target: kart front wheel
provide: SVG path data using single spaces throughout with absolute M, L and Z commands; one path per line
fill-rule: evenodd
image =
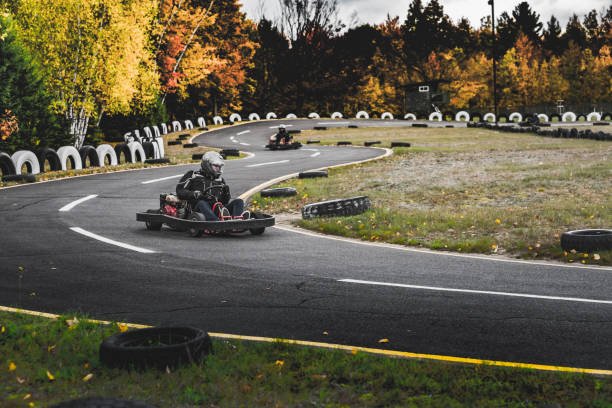
M 197 212 L 193 212 L 191 215 L 190 220 L 195 222 L 200 221 L 206 221 L 206 217 L 201 213 Z M 202 229 L 201 229 L 193 227 L 189 228 L 190 237 L 199 237 L 202 235 L 203 231 Z
M 260 235 L 264 233 L 265 231 L 265 227 L 260 227 L 262 228 L 253 228 L 249 230 L 252 235 Z
M 163 223 L 148 220 L 144 222 L 147 229 L 147 230 L 156 231 L 160 231 Z M 147 213 L 155 214 L 159 214 L 160 210 L 155 209 L 153 210 L 147 210 Z

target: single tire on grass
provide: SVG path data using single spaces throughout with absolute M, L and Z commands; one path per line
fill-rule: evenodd
M 324 177 L 328 177 L 328 173 L 327 170 L 315 170 L 317 171 L 312 171 L 300 172 L 298 176 L 298 178 L 311 178 Z
M 305 143 L 310 144 L 316 144 L 320 143 L 320 140 L 316 140 L 310 139 L 312 140 L 307 140 L 307 142 Z
M 371 146 L 378 144 L 381 144 L 381 141 L 365 141 L 364 144 L 364 146 L 368 147 Z
M 188 143 L 183 145 L 183 148 L 193 148 L 198 147 L 198 143 Z
M 239 156 L 240 154 L 238 149 L 234 148 L 229 148 L 227 149 L 223 149 L 219 152 L 221 155 L 230 156 Z
M 157 159 L 147 159 L 146 158 L 145 163 L 150 164 L 161 164 L 170 163 L 170 159 L 166 158 L 159 158 Z
M 283 187 L 279 188 L 275 188 L 265 189 L 260 192 L 261 197 L 284 197 L 293 196 L 297 195 L 297 191 L 295 188 L 291 187 Z
M 352 142 L 348 141 L 338 141 L 337 144 L 339 146 L 348 145 L 352 145 Z
M 411 147 L 411 143 L 407 142 L 395 141 L 397 142 L 391 142 L 390 146 L 392 147 L 390 148 L 397 147 Z
M 588 253 L 605 250 L 612 250 L 612 230 L 608 229 L 587 229 L 583 230 L 577 230 L 564 232 L 561 236 L 561 245 L 562 249 L 568 252 L 574 250 L 577 252 Z
M 182 145 L 182 141 L 178 140 L 173 140 L 175 141 L 169 141 L 166 143 L 170 146 L 177 145 Z
M 368 210 L 371 206 L 371 202 L 367 196 L 359 196 L 350 198 L 332 200 L 309 204 L 302 208 L 302 219 L 308 219 L 319 217 L 350 216 L 360 214 Z

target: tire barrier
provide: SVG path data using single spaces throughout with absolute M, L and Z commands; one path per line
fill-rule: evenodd
M 198 126 L 201 127 L 206 127 L 206 122 L 204 118 L 202 117 L 198 117 L 197 120 Z
M 242 120 L 241 116 L 237 113 L 234 113 L 230 115 L 229 120 L 232 123 L 239 122 L 243 121 Z
M 542 113 L 538 114 L 537 113 L 537 117 L 540 122 L 548 123 L 549 121 L 549 119 L 547 115 Z
M 277 115 L 273 112 L 269 112 L 268 114 L 267 112 L 266 119 L 270 120 L 273 119 L 277 119 Z
M 154 141 L 158 144 L 157 145 L 156 158 L 163 158 L 165 157 L 165 153 L 164 142 L 162 138 L 160 138 Z
M 188 143 L 183 145 L 183 148 L 193 148 L 198 147 L 198 143 Z
M 145 160 L 145 163 L 148 164 L 161 164 L 170 163 L 170 160 L 167 158 L 158 158 L 156 159 L 149 159 Z
M 214 117 L 213 118 L 213 123 L 216 125 L 223 125 L 223 120 L 220 116 L 216 116 Z
M 291 134 L 297 134 L 301 133 L 301 130 L 299 129 L 292 129 L 288 130 L 288 133 Z
M 55 405 L 51 406 L 51 408 L 156 408 L 142 401 L 134 400 L 128 400 L 113 398 L 91 397 L 82 398 L 61 402 Z
M 348 141 L 338 141 L 337 144 L 337 146 L 352 145 L 352 142 Z
M 410 125 L 412 126 L 410 127 L 427 128 L 428 126 L 428 124 L 424 123 L 414 123 Z
M 57 153 L 60 159 L 61 167 L 62 165 L 62 170 L 67 170 L 67 163 L 69 160 L 74 170 L 82 169 L 82 162 L 81 157 L 79 151 L 75 147 L 71 146 L 63 146 L 58 149 Z
M 191 327 L 156 327 L 150 328 L 131 330 L 113 335 L 102 342 L 99 349 L 100 361 L 105 365 L 112 368 L 141 368 L 152 367 L 164 370 L 166 367 L 175 368 L 182 365 L 198 363 L 203 359 L 205 355 L 212 351 L 212 345 L 209 335 L 205 332 L 199 329 Z
M 612 121 L 612 112 L 604 112 L 601 116 L 601 120 L 603 120 Z
M 95 147 L 90 145 L 85 145 L 79 149 L 79 154 L 81 158 L 82 168 L 93 167 L 100 167 L 100 161 Z M 131 143 L 137 143 L 136 141 Z
M 460 111 L 455 114 L 455 121 L 459 122 L 463 121 L 468 122 L 470 121 L 470 114 L 466 111 Z
M 4 152 L 0 152 L 0 171 L 2 174 L 2 176 L 9 176 L 16 175 L 16 171 L 14 162 L 11 158 L 11 156 Z
M 381 115 L 381 119 L 386 120 L 388 119 L 393 121 L 394 117 L 391 112 L 385 112 Z
M 311 219 L 317 217 L 325 217 L 350 216 L 360 214 L 371 208 L 371 202 L 367 196 L 360 196 L 352 198 L 331 200 L 306 205 L 302 209 L 302 219 Z
M 189 134 L 180 134 L 177 139 L 182 141 L 187 139 L 190 138 L 191 135 Z
M 473 122 L 479 122 L 483 121 L 483 115 L 479 112 L 475 111 L 470 113 L 469 112 L 470 118 L 470 120 Z
M 333 114 L 332 112 L 331 119 L 339 119 L 343 118 L 343 117 L 342 113 L 338 112 L 334 112 Z
M 117 164 L 126 163 L 130 163 L 132 162 L 131 151 L 126 143 L 121 143 L 116 145 L 115 144 L 114 150 L 116 155 L 117 163 Z M 122 154 L 123 156 L 123 162 L 121 159 Z
M 359 111 L 356 115 L 355 118 L 358 119 L 369 119 L 369 114 L 367 112 L 363 111 Z
M 135 139 L 130 141 L 139 141 L 139 143 L 142 139 L 140 135 L 140 132 L 137 128 L 135 131 L 134 129 L 134 135 L 133 139 Z
M 597 122 L 601 120 L 601 114 L 598 112 L 592 112 L 587 115 L 586 120 L 592 122 Z
M 10 175 L 2 176 L 1 180 L 4 182 L 17 182 L 24 183 L 22 182 L 31 183 L 36 182 L 36 176 L 32 174 L 21 174 L 17 175 L 13 174 L 15 175 Z
M 327 126 L 314 126 L 313 129 L 316 130 L 327 130 Z
M 283 187 L 281 188 L 275 188 L 265 189 L 260 192 L 261 197 L 284 197 L 293 196 L 297 195 L 297 191 L 295 188 L 291 187 Z
M 316 144 L 320 143 L 320 140 L 316 140 L 310 139 L 309 141 L 308 139 L 306 143 L 309 144 Z
M 381 141 L 365 141 L 363 145 L 367 147 L 379 144 L 381 144 Z
M 182 127 L 179 121 L 174 121 L 173 120 L 172 125 L 173 132 L 177 132 L 182 130 Z
M 109 164 L 112 166 L 117 166 L 118 162 L 116 153 L 112 146 L 107 144 L 101 144 L 96 149 L 99 159 L 100 166 L 103 167 L 106 165 L 106 158 L 109 157 Z
M 259 115 L 256 113 L 251 113 L 248 117 L 249 121 L 259 121 L 261 119 Z
M 190 130 L 194 128 L 193 124 L 191 120 L 186 120 L 184 121 L 185 127 L 186 130 Z
M 555 113 L 550 115 L 550 120 L 551 122 L 555 121 L 560 122 L 561 120 L 561 116 L 558 114 Z
M 182 141 L 180 140 L 176 140 L 172 141 L 169 141 L 167 142 L 169 146 L 180 145 L 182 145 Z
M 154 125 L 153 127 L 152 125 L 153 133 L 154 131 L 153 139 L 156 139 L 161 137 L 161 135 L 160 131 L 158 127 Z
M 153 138 L 153 134 L 150 128 L 148 127 L 144 127 L 143 129 L 146 136 L 145 139 L 148 140 L 152 140 Z M 142 143 L 142 140 L 139 141 Z
M 496 122 L 496 115 L 493 113 L 489 112 L 484 115 L 482 119 L 484 123 L 485 122 Z
M 543 137 L 564 138 L 568 138 L 589 139 L 603 141 L 612 141 L 612 134 L 601 131 L 597 132 L 590 130 L 592 129 L 579 130 L 576 128 L 563 128 L 565 127 L 551 128 L 551 123 L 545 123 L 536 125 L 519 127 L 515 126 L 497 126 L 493 124 L 484 123 L 480 124 L 474 124 L 470 127 L 483 127 L 501 132 L 524 133 L 532 133 Z
M 563 114 L 561 119 L 563 123 L 564 122 L 575 122 L 577 118 L 576 116 L 577 115 L 572 112 L 570 112 L 568 111 Z
M 165 135 L 169 134 L 168 133 L 168 128 L 166 124 L 164 123 L 161 124 L 162 132 Z
M 408 113 L 404 115 L 404 119 L 413 121 L 417 120 L 416 114 Z
M 300 172 L 297 177 L 301 179 L 306 178 L 313 178 L 324 177 L 328 177 L 328 173 L 327 170 L 312 170 L 314 171 L 310 171 Z
M 158 143 L 151 141 L 147 142 L 143 142 L 142 144 L 143 150 L 144 150 L 146 159 L 155 159 L 156 157 L 155 146 L 156 148 L 157 144 Z
M 47 147 L 42 147 L 44 148 L 37 149 L 35 153 L 38 160 L 41 172 L 45 172 L 45 162 L 49 162 L 49 171 L 57 171 L 61 170 L 61 164 L 60 159 L 55 150 Z
M 224 156 L 239 156 L 240 154 L 238 149 L 234 148 L 230 148 L 226 149 L 222 149 L 219 153 Z
M 523 117 L 521 113 L 517 112 L 514 112 L 509 115 L 508 120 L 510 122 L 521 122 L 523 121 Z
M 289 119 L 297 119 L 297 116 L 295 114 L 291 113 L 285 116 L 287 117 L 284 118 Z
M 433 112 L 429 115 L 428 120 L 431 121 L 442 121 L 443 119 L 442 114 L 439 112 Z
M 611 123 L 605 122 L 593 122 L 593 126 L 609 126 L 610 124 Z
M 597 251 L 604 251 L 612 249 L 612 230 L 606 229 L 586 229 L 582 230 L 568 231 L 561 234 L 561 246 L 564 251 L 570 251 L 574 250 L 583 253 L 591 253 Z
M 308 116 L 308 118 L 313 119 L 320 119 L 320 115 L 319 114 L 315 112 L 311 112 Z
M 407 142 L 403 142 L 399 141 L 394 142 L 392 141 L 390 145 L 391 148 L 396 147 L 411 147 L 411 143 Z
M 352 124 L 347 126 L 349 127 L 347 128 L 355 129 L 359 127 L 358 125 Z

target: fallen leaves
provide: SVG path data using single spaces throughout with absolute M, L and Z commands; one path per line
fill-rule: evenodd
M 15 371 L 17 367 L 15 363 L 11 361 L 8 366 L 8 371 Z
M 48 381 L 53 381 L 55 380 L 55 376 L 48 370 L 46 372 L 47 378 L 50 380 Z
M 378 343 L 388 343 L 389 341 L 389 339 L 385 338 L 378 340 Z
M 93 377 L 93 374 L 92 373 L 88 373 L 88 374 L 84 376 L 82 380 L 85 382 L 86 382 L 90 381 Z

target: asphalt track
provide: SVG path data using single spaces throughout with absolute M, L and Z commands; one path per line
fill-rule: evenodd
M 193 237 L 172 230 L 148 231 L 135 220 L 135 212 L 157 207 L 159 192 L 172 192 L 179 177 L 195 165 L 189 165 L 94 175 L 0 190 L 0 305 L 52 313 L 80 312 L 97 319 L 126 321 L 151 325 L 193 325 L 212 332 L 302 340 L 479 359 L 611 370 L 612 360 L 612 268 L 573 266 L 554 263 L 524 262 L 504 258 L 440 253 L 326 237 L 281 226 L 267 229 L 263 236 Z M 282 120 L 235 125 L 201 135 L 193 140 L 203 145 L 239 148 L 254 154 L 250 158 L 227 161 L 224 175 L 236 196 L 272 179 L 301 171 L 369 159 L 385 154 L 382 149 L 309 145 L 294 151 L 267 152 L 263 146 L 280 122 L 292 129 L 310 129 L 314 126 L 342 127 L 350 123 L 362 126 L 403 126 L 405 121 Z

